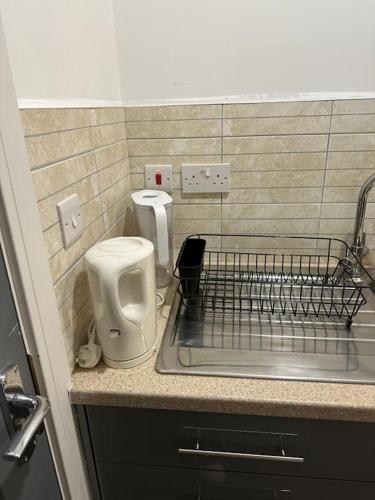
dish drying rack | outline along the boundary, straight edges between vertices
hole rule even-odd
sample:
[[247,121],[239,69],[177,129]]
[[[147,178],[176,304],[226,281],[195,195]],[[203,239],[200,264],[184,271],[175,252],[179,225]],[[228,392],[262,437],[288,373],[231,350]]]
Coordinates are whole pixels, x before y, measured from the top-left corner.
[[[290,236],[198,234],[187,237],[180,250],[174,274],[180,281],[178,289],[188,314],[194,319],[202,319],[208,315],[223,315],[243,318],[253,313],[278,316],[328,318],[345,323],[349,329],[355,315],[366,302],[364,288],[374,288],[372,278],[362,266],[345,242],[334,238],[325,238]],[[207,249],[206,244],[213,240],[219,243],[221,247]],[[361,273],[361,281],[354,277]]]

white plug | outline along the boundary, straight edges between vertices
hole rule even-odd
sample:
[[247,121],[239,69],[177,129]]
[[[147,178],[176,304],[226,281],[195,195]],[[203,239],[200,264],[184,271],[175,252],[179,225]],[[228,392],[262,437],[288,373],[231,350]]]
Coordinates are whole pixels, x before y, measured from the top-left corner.
[[101,346],[95,343],[96,333],[95,322],[93,321],[90,325],[88,333],[88,343],[80,347],[78,351],[77,358],[77,362],[81,368],[92,368],[97,365],[101,357],[102,351]]

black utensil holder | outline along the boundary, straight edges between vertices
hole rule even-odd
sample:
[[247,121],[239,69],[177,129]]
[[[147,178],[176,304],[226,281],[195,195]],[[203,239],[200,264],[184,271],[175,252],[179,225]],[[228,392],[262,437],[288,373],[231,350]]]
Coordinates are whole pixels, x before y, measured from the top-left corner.
[[203,267],[206,242],[206,240],[199,238],[188,238],[184,242],[177,260],[177,267],[179,271],[179,276],[181,280],[182,291],[183,297],[189,300],[193,300],[199,296],[199,292],[200,280]]

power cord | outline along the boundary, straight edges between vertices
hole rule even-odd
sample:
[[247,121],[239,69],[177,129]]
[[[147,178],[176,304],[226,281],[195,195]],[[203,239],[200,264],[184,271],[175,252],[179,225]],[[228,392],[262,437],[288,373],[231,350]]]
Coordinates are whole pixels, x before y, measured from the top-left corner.
[[101,346],[95,343],[96,337],[96,330],[95,321],[93,320],[90,324],[88,330],[88,344],[83,345],[79,348],[76,361],[81,368],[91,368],[95,367],[98,363],[101,357],[102,351]]

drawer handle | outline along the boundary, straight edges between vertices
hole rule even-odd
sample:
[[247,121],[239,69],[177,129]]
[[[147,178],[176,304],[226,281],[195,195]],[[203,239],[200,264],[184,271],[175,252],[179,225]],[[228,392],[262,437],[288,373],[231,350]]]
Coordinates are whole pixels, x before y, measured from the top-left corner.
[[257,460],[278,462],[299,463],[304,463],[304,458],[284,455],[267,455],[263,454],[241,453],[236,452],[216,451],[207,450],[199,449],[179,448],[177,453],[184,455],[206,456],[209,457],[234,458],[242,459]]

